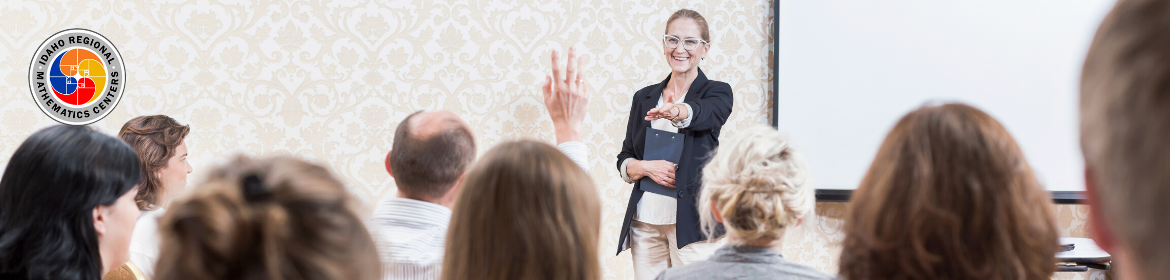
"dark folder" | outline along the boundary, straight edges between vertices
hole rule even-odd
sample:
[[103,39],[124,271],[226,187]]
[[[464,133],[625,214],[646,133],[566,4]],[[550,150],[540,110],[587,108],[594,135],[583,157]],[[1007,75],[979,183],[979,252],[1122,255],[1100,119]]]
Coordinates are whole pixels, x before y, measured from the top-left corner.
[[[645,152],[643,160],[649,161],[656,160],[665,160],[677,164],[680,162],[684,141],[684,135],[652,128],[647,128],[645,140]],[[647,176],[640,179],[639,189],[643,191],[650,192],[670,197],[677,197],[677,189],[662,185]],[[676,180],[678,175],[676,172]]]

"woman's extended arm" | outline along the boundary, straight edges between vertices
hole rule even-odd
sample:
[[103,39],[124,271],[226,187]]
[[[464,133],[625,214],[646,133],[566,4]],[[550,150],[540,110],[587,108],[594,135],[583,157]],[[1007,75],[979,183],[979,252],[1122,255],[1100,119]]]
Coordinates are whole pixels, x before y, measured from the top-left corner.
[[733,96],[731,86],[725,83],[714,81],[709,81],[716,84],[712,85],[707,93],[701,99],[685,103],[694,111],[688,113],[692,114],[690,124],[685,129],[696,131],[703,131],[721,127],[726,123],[732,111],[733,103]]

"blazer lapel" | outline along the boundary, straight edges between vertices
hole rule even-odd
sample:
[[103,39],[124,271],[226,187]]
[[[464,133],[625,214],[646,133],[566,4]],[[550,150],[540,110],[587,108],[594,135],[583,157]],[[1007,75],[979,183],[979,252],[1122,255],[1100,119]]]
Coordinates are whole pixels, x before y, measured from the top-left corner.
[[709,81],[701,69],[700,67],[698,70],[698,75],[691,85],[683,101],[684,102],[689,102],[693,101],[698,100],[701,94],[700,91]]
[[642,109],[640,117],[645,117],[646,113],[650,110],[658,107],[658,102],[662,96],[662,92],[666,84],[670,78],[669,74],[662,82],[658,84],[647,94],[645,99],[641,101]]

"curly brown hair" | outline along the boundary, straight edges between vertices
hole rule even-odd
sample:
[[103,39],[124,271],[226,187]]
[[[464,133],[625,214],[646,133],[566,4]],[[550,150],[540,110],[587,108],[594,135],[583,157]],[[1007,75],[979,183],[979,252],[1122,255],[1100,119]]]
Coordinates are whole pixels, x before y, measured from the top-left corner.
[[904,116],[887,136],[851,201],[844,225],[845,236],[839,270],[840,276],[844,279],[1048,279],[1054,271],[1058,238],[1055,220],[1050,200],[1033,173],[1015,140],[999,122],[979,109],[963,104],[946,104],[937,106],[924,106]]
[[161,185],[161,181],[157,175],[158,171],[166,167],[169,159],[175,155],[175,150],[183,141],[190,131],[189,126],[180,124],[171,117],[165,115],[138,116],[126,122],[119,132],[118,137],[131,146],[136,152],[141,163],[141,181],[135,201],[140,210],[152,210],[158,206],[165,190]]

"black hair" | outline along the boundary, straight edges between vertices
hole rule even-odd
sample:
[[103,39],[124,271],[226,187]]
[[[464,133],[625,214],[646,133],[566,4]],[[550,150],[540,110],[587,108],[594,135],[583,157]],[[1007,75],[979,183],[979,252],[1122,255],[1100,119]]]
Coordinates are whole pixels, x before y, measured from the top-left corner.
[[88,279],[97,280],[101,278],[102,264],[96,231],[93,222],[93,209],[99,205],[113,205],[117,199],[135,187],[140,181],[140,165],[137,155],[129,145],[114,137],[106,135],[84,126],[57,125],[35,132],[18,147],[8,163],[0,183],[0,278],[35,279]]

